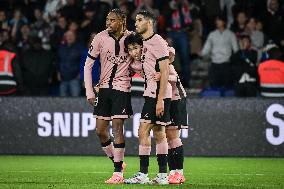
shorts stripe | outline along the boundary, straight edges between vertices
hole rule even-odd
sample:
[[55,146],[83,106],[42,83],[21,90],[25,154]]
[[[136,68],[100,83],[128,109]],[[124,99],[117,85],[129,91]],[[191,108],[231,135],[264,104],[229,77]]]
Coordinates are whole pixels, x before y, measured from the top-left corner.
[[172,122],[166,122],[156,121],[156,124],[163,126],[166,126],[170,124]]
[[130,118],[130,115],[115,115],[110,117],[112,118],[110,119],[126,119]]
[[111,117],[107,117],[94,115],[93,117],[97,119],[108,121],[112,120],[111,119]]
[[151,120],[141,119],[140,118],[140,122],[145,123],[152,123]]

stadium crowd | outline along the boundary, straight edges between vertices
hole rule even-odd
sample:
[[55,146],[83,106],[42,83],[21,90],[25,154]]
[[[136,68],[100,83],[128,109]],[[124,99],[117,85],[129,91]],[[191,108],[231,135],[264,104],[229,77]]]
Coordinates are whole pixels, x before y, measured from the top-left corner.
[[[191,88],[191,63],[196,60],[201,63],[208,58],[210,65],[207,84],[203,86],[205,96],[215,90],[225,91],[233,89],[235,96],[275,96],[284,97],[284,64],[283,60],[284,40],[284,0],[278,0],[0,0],[0,62],[0,95],[51,96],[79,96],[84,95],[83,84],[83,68],[90,42],[90,37],[104,30],[106,16],[111,9],[119,8],[127,13],[127,28],[135,31],[135,14],[144,8],[157,16],[156,32],[165,38],[176,50],[176,64],[180,66],[178,70],[183,84],[186,88]],[[278,69],[276,74],[264,73],[268,68],[261,69],[262,65],[272,66],[273,70]],[[94,80],[98,81],[99,64],[95,64],[94,73]],[[9,80],[9,74],[13,76],[14,82]],[[7,66],[10,61],[12,66]]]

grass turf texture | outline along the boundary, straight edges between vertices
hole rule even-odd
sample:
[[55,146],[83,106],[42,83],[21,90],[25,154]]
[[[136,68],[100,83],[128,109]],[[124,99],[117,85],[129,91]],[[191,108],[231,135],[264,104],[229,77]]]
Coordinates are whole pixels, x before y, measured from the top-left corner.
[[[139,188],[148,189],[161,188],[165,189],[170,188],[217,188],[226,188],[230,189],[235,188],[265,188],[270,189],[279,188],[284,189],[284,159],[270,158],[185,158],[185,170],[186,182],[182,185],[155,186],[151,185],[110,185],[104,184],[104,180],[111,176],[112,172],[112,165],[110,160],[104,157],[76,156],[0,156],[0,189],[21,188],[31,189],[38,188],[58,189],[61,188],[71,189],[84,188],[105,189],[120,188],[124,189],[133,188]],[[134,157],[126,157],[127,167],[126,177],[129,177],[138,171],[139,163],[138,158]],[[157,170],[156,159],[153,157],[150,162],[150,178],[154,177]]]

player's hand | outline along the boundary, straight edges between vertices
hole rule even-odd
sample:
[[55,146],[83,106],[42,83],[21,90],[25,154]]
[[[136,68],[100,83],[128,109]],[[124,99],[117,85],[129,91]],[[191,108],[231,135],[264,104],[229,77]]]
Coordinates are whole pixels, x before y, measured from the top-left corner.
[[94,87],[96,93],[99,93],[99,87],[97,86]]
[[159,119],[160,118],[164,115],[164,102],[165,101],[161,100],[158,99],[156,106],[156,115]]
[[173,63],[175,59],[175,54],[171,52],[170,51],[169,56],[170,63]]
[[152,76],[156,82],[160,81],[161,74],[159,73],[161,72],[157,72],[152,75]]
[[96,102],[96,98],[91,98],[87,100],[89,101],[88,102],[93,106],[95,106]]

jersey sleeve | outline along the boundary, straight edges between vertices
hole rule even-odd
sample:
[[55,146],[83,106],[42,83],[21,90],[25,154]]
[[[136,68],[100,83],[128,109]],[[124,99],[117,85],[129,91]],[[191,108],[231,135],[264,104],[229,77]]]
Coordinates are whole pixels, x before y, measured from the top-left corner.
[[161,37],[156,40],[154,45],[153,46],[153,50],[156,57],[157,63],[161,61],[169,58],[169,48],[166,42]]
[[100,43],[100,39],[99,35],[96,35],[93,40],[89,48],[88,55],[87,55],[88,57],[85,62],[84,71],[84,80],[85,84],[86,92],[87,99],[94,98],[95,98],[95,95],[93,91],[92,80],[92,69],[94,62],[95,59],[99,56],[100,52],[100,48],[101,44]]
[[89,46],[88,57],[94,60],[98,57],[100,53],[101,43],[101,39],[100,35],[96,35],[93,39],[91,45]]

